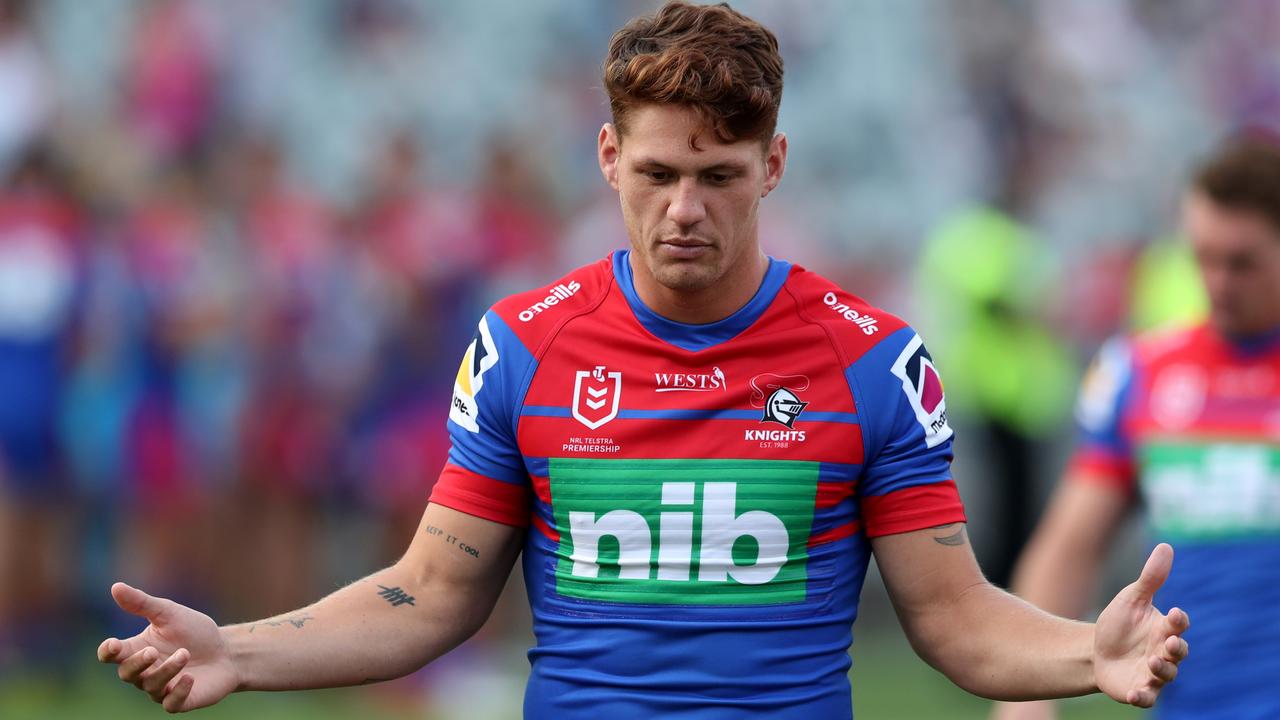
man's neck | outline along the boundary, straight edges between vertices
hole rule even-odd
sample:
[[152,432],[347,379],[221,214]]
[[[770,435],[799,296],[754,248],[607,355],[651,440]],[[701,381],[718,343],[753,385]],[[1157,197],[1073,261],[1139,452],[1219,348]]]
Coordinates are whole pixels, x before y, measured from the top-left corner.
[[666,319],[687,324],[706,324],[725,319],[747,304],[759,289],[769,268],[769,258],[762,252],[758,252],[738,268],[731,269],[720,281],[705,289],[694,291],[680,291],[669,288],[656,281],[644,268],[639,268],[636,256],[633,252],[629,257],[635,293],[647,308]]

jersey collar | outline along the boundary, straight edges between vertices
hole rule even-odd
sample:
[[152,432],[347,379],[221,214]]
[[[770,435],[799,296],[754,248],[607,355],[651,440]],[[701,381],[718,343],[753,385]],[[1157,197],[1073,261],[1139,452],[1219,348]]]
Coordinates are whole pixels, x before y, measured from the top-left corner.
[[1276,327],[1270,331],[1256,335],[1244,336],[1227,335],[1219,332],[1220,337],[1235,350],[1247,355],[1255,355],[1264,354],[1280,348],[1280,327]]
[[648,330],[660,339],[688,351],[697,352],[734,338],[758,320],[774,299],[786,280],[790,269],[790,263],[769,257],[769,265],[762,283],[752,298],[742,307],[724,319],[708,324],[689,324],[671,320],[655,313],[642,302],[635,291],[628,250],[620,250],[613,254],[613,269],[619,285],[637,320]]

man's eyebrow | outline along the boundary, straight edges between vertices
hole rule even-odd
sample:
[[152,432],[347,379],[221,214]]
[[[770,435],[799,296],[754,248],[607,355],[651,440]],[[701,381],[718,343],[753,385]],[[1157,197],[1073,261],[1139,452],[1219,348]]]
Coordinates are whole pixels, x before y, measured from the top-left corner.
[[[708,173],[743,174],[746,170],[746,164],[735,161],[725,161],[713,165],[695,169],[699,174]],[[639,157],[632,162],[635,167],[651,168],[667,170],[678,171],[678,169],[656,159],[644,157]]]

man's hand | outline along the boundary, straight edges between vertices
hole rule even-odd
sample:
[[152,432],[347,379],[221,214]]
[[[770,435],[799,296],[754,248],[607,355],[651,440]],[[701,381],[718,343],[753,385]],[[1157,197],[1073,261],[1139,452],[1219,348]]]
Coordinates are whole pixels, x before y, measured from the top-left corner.
[[99,661],[119,664],[118,674],[121,680],[135,685],[171,713],[188,711],[214,704],[238,687],[240,680],[218,627],[209,616],[166,599],[153,597],[123,583],[115,583],[110,590],[114,599],[124,611],[146,618],[150,623],[142,633],[125,640],[107,638],[99,647],[97,653]]
[[1189,618],[1184,611],[1173,607],[1166,616],[1152,605],[1152,597],[1168,577],[1174,558],[1171,546],[1162,543],[1154,549],[1138,580],[1121,590],[1100,615],[1096,624],[1093,658],[1095,679],[1099,689],[1116,700],[1141,707],[1152,707],[1163,686],[1176,678],[1178,664],[1188,654],[1188,645],[1181,635],[1189,625]]

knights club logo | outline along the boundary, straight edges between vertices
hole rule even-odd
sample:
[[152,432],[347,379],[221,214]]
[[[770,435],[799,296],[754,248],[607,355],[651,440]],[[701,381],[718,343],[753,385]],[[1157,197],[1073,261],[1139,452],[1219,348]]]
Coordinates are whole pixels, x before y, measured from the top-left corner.
[[622,384],[622,375],[621,371],[605,372],[605,365],[595,366],[593,371],[577,371],[575,380],[572,413],[573,417],[590,429],[595,430],[615,418],[618,414]]
[[771,373],[763,373],[752,378],[750,384],[752,389],[751,402],[753,407],[763,409],[763,416],[760,422],[775,422],[793,429],[795,421],[809,403],[801,400],[796,392],[802,392],[808,389],[810,382],[806,375],[779,375]]
[[930,356],[917,334],[908,342],[891,368],[892,373],[901,380],[903,390],[925,434],[926,445],[931,448],[947,440],[953,433],[947,421],[946,405],[942,382]]

